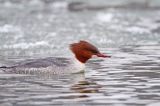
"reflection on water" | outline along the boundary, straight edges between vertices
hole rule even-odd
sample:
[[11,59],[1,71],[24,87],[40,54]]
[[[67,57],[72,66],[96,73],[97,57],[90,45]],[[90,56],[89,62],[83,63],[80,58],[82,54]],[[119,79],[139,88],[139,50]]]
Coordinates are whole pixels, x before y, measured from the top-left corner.
[[[126,46],[119,48],[103,48],[102,52],[103,51],[110,54],[113,57],[109,59],[96,59],[89,61],[86,68],[85,73],[68,75],[64,75],[60,76],[47,74],[43,75],[33,76],[29,75],[7,74],[1,71],[0,80],[0,104],[4,105],[24,106],[29,105],[27,106],[39,105],[37,106],[52,105],[94,105],[113,105],[120,106],[118,105],[131,106],[146,106],[144,105],[154,106],[154,104],[159,105],[160,97],[160,60],[160,45],[137,45],[135,46]],[[18,56],[16,59],[11,59],[11,61],[18,60]]]
[[[160,45],[148,46],[136,46],[126,46],[123,48],[108,48],[108,49],[113,58],[107,59],[94,59],[88,62],[86,67],[85,73],[66,75],[52,75],[48,74],[36,75],[27,75],[11,74],[7,74],[1,71],[0,80],[0,99],[1,97],[0,103],[14,104],[16,106],[21,106],[30,105],[28,106],[38,105],[42,106],[47,105],[93,105],[93,104],[98,105],[118,105],[116,106],[122,105],[127,106],[125,105],[141,106],[150,105],[154,104],[160,100],[160,77],[159,79],[160,73],[160,60],[159,62],[160,57],[159,53],[160,53]],[[104,48],[103,51],[107,51]]]
[[[41,105],[54,104],[63,104],[63,99],[65,104],[65,101],[67,101],[73,105],[73,100],[77,100],[76,101],[82,98],[86,98],[90,96],[88,93],[98,93],[98,89],[102,87],[93,82],[87,81],[84,76],[84,73],[80,73],[82,74],[64,75],[60,76],[56,75],[48,76],[50,75],[41,75],[35,76],[25,75],[7,74],[3,74],[3,77],[0,78],[1,86],[0,97],[2,98],[0,101],[0,103],[4,103],[5,104],[7,100],[9,104],[15,104],[19,106],[30,104],[30,105],[35,104]],[[62,102],[62,103],[60,102],[61,100]]]
[[98,93],[99,92],[98,88],[101,88],[101,86],[96,84],[96,83],[91,82],[87,81],[79,81],[79,82],[71,87],[71,90],[75,90],[76,92],[83,93]]

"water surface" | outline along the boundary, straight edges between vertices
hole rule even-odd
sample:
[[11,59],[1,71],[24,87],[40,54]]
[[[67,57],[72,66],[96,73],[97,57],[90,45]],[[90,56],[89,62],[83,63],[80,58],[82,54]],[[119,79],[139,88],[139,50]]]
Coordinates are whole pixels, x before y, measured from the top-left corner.
[[16,62],[30,58],[39,58],[52,56],[68,57],[72,55],[68,49],[68,44],[83,39],[87,40],[99,47],[102,52],[112,56],[110,59],[91,59],[86,65],[85,73],[68,75],[52,75],[48,74],[42,75],[28,75],[8,74],[0,70],[0,106],[51,106],[55,105],[80,106],[102,105],[106,106],[156,106],[160,105],[160,34],[160,11],[157,9],[113,9],[115,8],[95,10],[95,8],[85,9],[78,11],[72,11],[67,8],[69,1],[58,1],[50,2],[52,1],[45,2],[36,0],[31,2],[12,2],[8,0],[5,2],[0,2],[0,66],[5,65],[9,65]]

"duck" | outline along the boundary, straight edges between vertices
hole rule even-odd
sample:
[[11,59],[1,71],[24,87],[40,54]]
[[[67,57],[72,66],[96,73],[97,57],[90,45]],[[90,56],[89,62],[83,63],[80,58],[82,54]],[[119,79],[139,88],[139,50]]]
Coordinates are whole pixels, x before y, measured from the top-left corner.
[[92,44],[86,41],[82,40],[78,41],[80,42],[70,44],[69,49],[70,47],[71,52],[74,54],[72,58],[55,57],[51,57],[36,59],[30,59],[22,61],[10,66],[1,66],[0,69],[8,73],[26,74],[43,74],[47,73],[52,74],[68,74],[84,72],[85,67],[85,63],[90,59],[94,57],[108,58],[112,57],[111,56],[104,54],[99,51],[97,47],[96,47]]

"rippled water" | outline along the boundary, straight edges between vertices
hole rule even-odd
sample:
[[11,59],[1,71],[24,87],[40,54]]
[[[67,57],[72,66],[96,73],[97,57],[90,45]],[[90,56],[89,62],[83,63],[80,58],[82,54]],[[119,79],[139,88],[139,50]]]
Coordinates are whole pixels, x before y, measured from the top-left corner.
[[44,2],[36,0],[31,2],[11,2],[7,0],[7,2],[0,2],[0,66],[12,64],[12,63],[30,58],[35,58],[51,56],[67,57],[71,55],[67,48],[69,43],[83,39],[88,40],[99,47],[101,51],[112,56],[110,59],[93,59],[88,62],[84,73],[68,75],[52,75],[48,74],[44,75],[29,75],[7,74],[0,70],[0,106],[51,106],[55,105],[80,106],[96,105],[113,106],[160,106],[160,18],[160,11],[157,9],[113,9],[91,10],[94,8],[77,11],[72,11],[67,8],[69,1],[57,1],[53,2],[49,1]]

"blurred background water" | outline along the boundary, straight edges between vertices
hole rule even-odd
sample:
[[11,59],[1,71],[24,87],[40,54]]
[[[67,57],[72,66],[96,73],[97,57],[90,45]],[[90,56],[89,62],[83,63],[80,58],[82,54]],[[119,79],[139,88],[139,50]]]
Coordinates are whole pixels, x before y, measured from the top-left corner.
[[88,62],[85,74],[75,75],[53,76],[48,75],[36,76],[9,74],[0,71],[0,106],[44,106],[62,105],[73,106],[77,105],[82,106],[94,105],[115,106],[160,106],[160,25],[160,0],[76,0],[0,0],[0,66],[4,65],[8,65],[15,62],[30,58],[35,58],[53,56],[67,57],[71,55],[68,49],[68,45],[73,42],[81,40],[86,40],[91,42],[99,47],[101,51],[112,56],[112,58],[104,60],[100,59],[95,59]]

